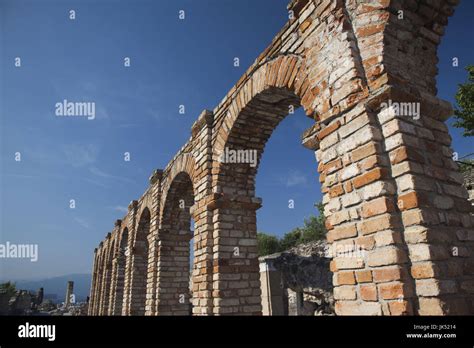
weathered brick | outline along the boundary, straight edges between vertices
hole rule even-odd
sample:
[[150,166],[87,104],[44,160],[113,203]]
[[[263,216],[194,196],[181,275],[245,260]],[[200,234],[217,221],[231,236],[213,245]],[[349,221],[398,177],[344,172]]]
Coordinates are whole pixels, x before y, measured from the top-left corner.
[[367,301],[377,301],[378,298],[377,293],[377,289],[376,285],[372,284],[369,284],[365,285],[361,285],[360,288],[360,292],[362,300]]
[[355,280],[354,272],[352,271],[341,271],[337,273],[337,284],[340,285],[353,285],[356,283]]
[[414,263],[411,267],[411,273],[413,278],[418,279],[431,278],[435,276],[435,267],[433,263],[429,262],[424,262],[422,263]]
[[344,285],[342,286],[338,286],[334,288],[334,298],[337,300],[355,300],[357,297],[356,290],[355,286]]
[[353,179],[352,182],[355,188],[359,188],[375,181],[383,178],[386,176],[387,172],[385,168],[376,168],[372,170]]
[[363,204],[361,212],[362,211],[361,215],[365,218],[374,216],[389,212],[394,212],[395,208],[392,200],[386,197],[381,197],[376,199],[375,199]]
[[398,248],[393,246],[387,246],[389,247],[378,248],[372,251],[368,252],[368,256],[367,261],[369,266],[380,266],[396,264],[400,264],[406,261],[406,257],[404,253]]
[[351,224],[347,225],[344,225],[335,227],[333,230],[328,233],[328,241],[331,242],[337,240],[353,237],[357,235],[357,233],[356,224]]
[[360,271],[356,271],[356,278],[358,283],[363,283],[372,282],[372,274],[370,270],[358,270]]
[[387,229],[391,229],[399,227],[399,222],[396,217],[396,216],[388,214],[383,214],[363,221],[358,224],[357,229],[364,235],[370,234],[379,231]]

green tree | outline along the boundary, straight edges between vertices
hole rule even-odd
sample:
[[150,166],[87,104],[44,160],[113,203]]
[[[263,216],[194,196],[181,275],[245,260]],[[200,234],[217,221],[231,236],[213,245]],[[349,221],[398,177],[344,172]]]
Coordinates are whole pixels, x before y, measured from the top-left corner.
[[319,212],[318,216],[313,215],[303,221],[304,223],[302,227],[298,227],[287,233],[279,240],[277,237],[261,233],[257,234],[257,243],[259,257],[290,249],[302,243],[306,243],[311,241],[324,240],[327,232],[325,225],[324,206],[321,202],[316,204],[315,205]]
[[289,232],[284,235],[280,242],[280,247],[282,252],[283,251],[289,249],[301,243],[302,233],[302,229],[300,228],[296,228]]
[[14,296],[16,292],[16,287],[15,283],[9,281],[1,284],[0,285],[0,292],[4,292],[5,293],[10,297]]
[[258,254],[259,256],[263,256],[275,253],[280,251],[280,244],[279,240],[276,236],[270,235],[263,233],[257,233],[257,242]]
[[459,166],[459,169],[461,173],[467,172],[473,169],[474,167],[474,160],[468,159],[467,160],[459,161],[457,162]]
[[463,136],[474,136],[474,65],[470,65],[465,68],[468,72],[468,82],[459,85],[459,88],[455,96],[457,106],[454,112],[456,121],[453,125],[458,128],[464,128]]

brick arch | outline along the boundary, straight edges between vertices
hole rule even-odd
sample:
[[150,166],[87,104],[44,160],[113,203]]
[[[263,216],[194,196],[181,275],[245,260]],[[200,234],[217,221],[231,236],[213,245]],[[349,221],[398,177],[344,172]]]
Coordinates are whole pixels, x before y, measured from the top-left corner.
[[99,315],[99,310],[98,312],[100,301],[100,292],[102,281],[102,277],[103,265],[102,261],[103,257],[103,241],[101,241],[97,249],[96,248],[94,268],[93,280],[90,299],[89,310],[90,315]]
[[111,297],[111,288],[112,274],[113,270],[112,268],[113,260],[115,252],[115,235],[110,234],[107,241],[106,245],[105,266],[103,282],[103,297],[101,301],[100,315],[107,315]]
[[124,297],[125,277],[126,260],[129,248],[129,230],[127,224],[127,219],[124,219],[121,223],[120,229],[116,232],[116,245],[117,245],[112,267],[112,277],[110,295],[110,301],[108,315],[119,315],[122,313],[122,309]]
[[[162,299],[159,281],[155,274],[161,252],[159,235],[166,229],[167,202],[173,201],[173,182],[188,173],[196,198],[191,214],[196,218],[199,258],[198,297],[201,308],[192,308],[201,314],[261,314],[260,295],[256,257],[256,212],[262,201],[255,196],[256,167],[218,162],[219,155],[227,146],[234,150],[254,148],[260,157],[272,131],[287,113],[289,105],[302,105],[315,124],[303,134],[303,145],[316,153],[328,232],[327,239],[334,256],[331,264],[337,315],[461,314],[473,312],[473,267],[472,210],[450,149],[451,140],[444,122],[452,110],[448,104],[436,97],[436,48],[456,2],[439,2],[393,0],[372,2],[292,0],[289,6],[294,15],[213,111],[204,110],[192,126],[191,137],[164,171],[156,170],[150,179],[150,186],[139,201],[129,206],[130,226],[136,227],[144,200],[152,208],[153,248],[149,271],[150,308],[158,308]],[[383,106],[390,101],[419,103],[421,119],[417,120],[393,115],[393,108]],[[97,259],[99,270],[103,265],[103,250],[99,248]],[[342,248],[355,253],[350,258],[337,252]],[[404,10],[405,20],[397,20],[398,9]],[[134,271],[132,258],[127,267],[132,277]],[[156,310],[147,310],[149,314],[161,314]]]
[[193,191],[195,190],[196,174],[196,162],[192,154],[188,153],[180,153],[176,158],[170,166],[164,171],[160,189],[161,193],[160,208],[160,212],[159,216],[162,217],[162,213],[167,197],[169,191],[172,184],[177,176],[185,172],[190,179],[192,183],[193,187]]
[[157,293],[156,314],[161,315],[191,315],[190,280],[190,242],[194,236],[190,226],[192,217],[191,210],[195,202],[195,194],[192,179],[188,171],[180,172],[173,172],[173,176],[166,186],[168,191],[163,192],[163,198],[160,223],[158,231],[158,258],[157,281]]
[[133,242],[131,250],[131,270],[132,268],[130,291],[131,294],[129,315],[145,315],[146,292],[148,268],[149,238],[150,231],[151,215],[150,209],[145,206],[140,210],[140,214],[137,214],[136,230],[133,237]]

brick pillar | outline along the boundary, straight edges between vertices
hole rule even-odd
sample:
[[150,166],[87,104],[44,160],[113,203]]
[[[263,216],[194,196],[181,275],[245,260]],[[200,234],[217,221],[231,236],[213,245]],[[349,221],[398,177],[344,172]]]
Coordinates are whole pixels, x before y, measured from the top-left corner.
[[114,234],[114,238],[113,249],[110,254],[109,266],[110,270],[110,282],[108,300],[108,304],[104,314],[109,315],[113,315],[114,306],[115,306],[117,287],[118,266],[117,261],[119,254],[115,251],[120,247],[115,244],[119,242],[118,236],[121,228],[122,220],[119,219],[115,221],[115,226],[113,234]]
[[107,233],[106,240],[104,244],[104,259],[103,263],[104,267],[103,272],[101,290],[101,299],[100,304],[99,311],[98,315],[107,315],[108,311],[109,299],[110,284],[111,276],[111,260],[112,256],[113,248],[111,237],[111,233]]
[[192,301],[193,305],[193,315],[212,315],[213,299],[212,300],[213,277],[212,256],[213,244],[212,221],[213,212],[208,210],[206,204],[195,204],[192,211],[195,223],[194,238],[194,260],[192,278],[192,291],[193,297]]
[[95,288],[97,281],[97,275],[98,259],[97,248],[94,248],[94,257],[92,274],[91,281],[90,291],[88,309],[88,315],[91,316],[93,315],[93,308],[96,296]]
[[262,206],[260,198],[236,197],[232,198],[222,195],[210,203],[208,208],[213,210],[213,237],[214,241],[213,256],[213,315],[220,315],[236,314],[241,315],[261,315],[262,310],[260,297],[261,293],[256,233],[256,210]]
[[128,209],[128,235],[127,250],[125,254],[126,262],[125,269],[124,292],[122,310],[122,316],[131,315],[130,309],[131,299],[131,289],[132,267],[132,254],[131,250],[133,246],[133,242],[135,234],[136,217],[138,202],[135,200],[129,204]]
[[122,315],[122,309],[124,294],[125,270],[126,257],[126,253],[128,240],[128,229],[127,227],[122,230],[119,238],[118,239],[119,243],[117,255],[113,261],[113,285],[114,289],[113,296],[111,300],[111,305],[109,315]]
[[[463,178],[454,162],[451,147],[451,138],[444,122],[452,113],[449,103],[428,95],[409,93],[395,87],[390,87],[383,96],[388,106],[391,101],[393,106],[383,107],[378,115],[385,138],[385,150],[389,153],[391,174],[394,178],[396,186],[397,207],[400,212],[404,231],[403,238],[408,248],[410,277],[414,283],[417,300],[415,304],[417,313],[421,315],[468,314],[474,310],[474,258],[471,251],[474,245],[474,236],[472,232],[474,223],[473,208],[469,203],[466,189],[462,186]],[[398,115],[393,105],[410,105],[420,110],[419,115]],[[384,105],[379,96],[377,103]]]
[[97,276],[97,280],[94,292],[95,294],[95,298],[93,310],[93,315],[99,315],[99,311],[101,299],[101,290],[103,274],[103,269],[104,247],[104,243],[100,242],[98,250],[98,259]]
[[383,137],[376,114],[362,104],[343,113],[338,117],[309,131],[314,135],[305,134],[304,142],[307,147],[316,150],[328,229],[327,241],[331,247],[334,294],[336,302],[336,314],[343,315],[413,314],[414,302],[414,282],[409,276],[408,252],[403,237],[403,227],[401,214],[395,209],[397,201],[395,183],[390,170],[390,162],[388,154],[384,149]]
[[190,212],[194,220],[194,256],[192,274],[192,309],[193,315],[213,315],[213,266],[212,262],[213,256],[213,211],[208,208],[208,204],[213,197],[212,190],[213,149],[212,146],[214,115],[213,111],[203,110],[198,119],[192,127],[192,135],[195,144],[194,151],[194,156],[196,159],[196,170],[199,174],[194,178],[195,200],[194,207],[191,207]]
[[158,233],[161,192],[161,182],[163,171],[161,170],[155,170],[149,179],[151,187],[152,203],[152,208],[150,226],[150,231],[148,237],[149,252],[147,277],[146,300],[145,315],[156,315],[156,299],[157,289],[158,249]]
[[130,289],[130,315],[138,315],[140,316],[145,314],[147,288],[149,249],[148,243],[150,235],[149,233],[150,229],[151,213],[147,206],[142,206],[143,202],[139,203],[140,209],[140,214],[137,215],[134,242],[131,250],[131,266]]

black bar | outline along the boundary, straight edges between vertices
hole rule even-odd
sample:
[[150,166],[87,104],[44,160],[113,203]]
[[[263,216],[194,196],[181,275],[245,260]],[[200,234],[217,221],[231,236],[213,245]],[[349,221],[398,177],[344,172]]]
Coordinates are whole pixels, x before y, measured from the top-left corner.
[[[314,317],[60,317],[6,316],[0,318],[0,344],[1,348],[17,345],[94,344],[123,344],[134,346],[149,344],[156,346],[173,344],[200,345],[212,345],[283,344],[291,346],[302,344],[316,346],[321,343],[332,345],[342,344],[377,345],[396,344],[411,345],[425,345],[474,346],[474,317],[338,317],[334,316]],[[19,338],[19,325],[55,325],[55,340],[50,342],[47,338]],[[435,337],[434,334],[449,335],[455,334],[455,337]],[[410,338],[406,334],[419,334],[424,337]]]

